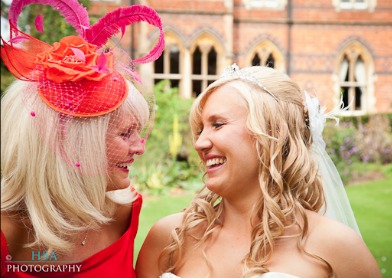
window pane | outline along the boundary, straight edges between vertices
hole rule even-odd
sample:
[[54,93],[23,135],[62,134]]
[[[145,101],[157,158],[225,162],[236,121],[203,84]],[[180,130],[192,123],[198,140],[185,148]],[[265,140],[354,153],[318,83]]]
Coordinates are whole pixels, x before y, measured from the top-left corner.
[[355,90],[355,110],[361,110],[362,107],[361,103],[362,89],[360,87],[356,87]]
[[344,81],[351,81],[349,80],[350,72],[350,67],[347,67],[346,73],[344,77]]
[[194,52],[193,55],[193,62],[192,73],[195,74],[201,74],[201,65],[202,61],[201,52],[199,48],[200,47],[197,47]]
[[164,79],[154,79],[154,85],[155,85],[162,81]]
[[361,56],[360,55],[355,63],[354,73],[355,81],[359,82],[360,83],[365,83],[366,81],[366,67],[364,62]]
[[342,100],[344,104],[344,107],[347,107],[349,104],[348,87],[341,87],[341,90]]
[[347,71],[349,66],[349,62],[346,56],[345,56],[340,65],[339,80],[344,82],[347,77]]
[[170,73],[179,73],[179,67],[180,63],[179,58],[180,60],[179,50],[177,46],[172,46],[170,50]]
[[170,81],[171,83],[171,87],[174,88],[178,88],[179,86],[179,80],[175,79],[171,79]]
[[276,67],[275,66],[275,60],[272,54],[270,54],[267,59],[266,64],[265,62],[265,66],[272,68]]
[[250,0],[250,5],[253,7],[277,7],[278,5],[278,0]]
[[208,54],[208,75],[216,75],[217,73],[217,53],[214,48],[215,47],[212,47]]
[[256,53],[253,58],[252,61],[252,66],[259,66],[261,62],[261,61],[257,53]]
[[267,7],[277,7],[278,5],[278,1],[276,0],[265,0],[264,3],[265,1],[264,5]]
[[202,87],[202,81],[200,80],[193,80],[192,83],[192,93],[193,91],[192,95],[195,97],[196,97],[201,93]]
[[164,51],[161,56],[154,62],[154,72],[157,73],[164,73]]

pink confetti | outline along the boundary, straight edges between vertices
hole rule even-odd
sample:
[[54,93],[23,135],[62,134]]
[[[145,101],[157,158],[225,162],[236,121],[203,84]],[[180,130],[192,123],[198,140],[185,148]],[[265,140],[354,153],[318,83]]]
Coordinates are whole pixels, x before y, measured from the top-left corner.
[[143,138],[139,141],[143,144],[144,144],[146,140]]
[[44,33],[44,29],[43,25],[44,21],[44,18],[42,14],[38,14],[35,20],[35,26],[38,32],[43,33]]
[[36,115],[34,111],[31,111],[30,114],[32,117],[35,117]]
[[76,162],[75,165],[76,167],[80,167],[82,165],[78,162]]

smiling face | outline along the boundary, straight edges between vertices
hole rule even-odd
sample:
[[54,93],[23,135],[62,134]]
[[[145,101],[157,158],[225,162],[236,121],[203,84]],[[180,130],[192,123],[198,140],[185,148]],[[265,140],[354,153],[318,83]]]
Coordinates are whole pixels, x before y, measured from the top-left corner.
[[246,109],[245,102],[235,89],[229,85],[224,85],[209,95],[202,109],[201,118],[201,128],[200,133],[195,143],[195,148],[204,164],[206,168],[206,186],[212,191],[224,197],[241,197],[247,194],[253,194],[260,191],[258,179],[258,161],[254,138],[250,135],[246,126],[246,122],[248,113]]
[[[128,117],[116,117],[111,125],[112,127],[108,132],[106,140],[108,168],[108,180],[107,191],[126,188],[130,185],[129,170],[130,165],[135,161],[135,155],[142,155],[144,152],[144,139],[140,137],[140,133],[141,127],[136,118],[128,114]],[[129,120],[122,120],[127,119]]]

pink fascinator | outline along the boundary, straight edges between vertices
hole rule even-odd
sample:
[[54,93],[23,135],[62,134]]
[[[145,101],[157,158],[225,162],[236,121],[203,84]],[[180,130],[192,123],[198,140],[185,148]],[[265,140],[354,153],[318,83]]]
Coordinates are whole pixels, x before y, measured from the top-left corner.
[[[135,71],[135,65],[152,62],[160,56],[164,49],[164,35],[160,17],[152,8],[142,5],[136,5],[119,8],[105,15],[95,25],[90,25],[87,10],[76,0],[13,0],[9,10],[10,40],[5,42],[2,38],[1,58],[14,76],[25,82],[14,82],[23,85],[23,89],[9,89],[19,93],[26,113],[21,112],[20,116],[29,119],[22,124],[34,127],[34,132],[27,136],[38,136],[55,155],[55,160],[61,157],[61,162],[87,176],[98,176],[111,171],[128,172],[127,168],[134,160],[132,147],[144,143],[152,127],[154,112],[154,93],[140,93],[133,83],[141,81]],[[31,4],[41,4],[48,5],[61,13],[67,23],[74,27],[78,35],[65,37],[51,45],[18,30],[18,18],[23,8]],[[154,47],[144,56],[134,60],[114,42],[114,35],[123,36],[127,26],[138,22],[145,22],[157,28],[159,33],[159,37]],[[40,15],[35,21],[36,28],[40,32],[44,31],[43,24],[44,18]],[[124,142],[129,142],[129,152],[120,151],[119,146]],[[109,138],[123,138],[120,142]],[[137,154],[143,153],[142,147],[138,149]],[[15,155],[23,156],[21,152]]]
[[[45,103],[54,110],[66,115],[81,117],[92,117],[106,114],[114,110],[122,104],[126,97],[128,91],[125,79],[138,81],[137,75],[134,71],[135,64],[140,64],[154,61],[161,55],[164,48],[164,37],[160,17],[153,9],[142,5],[137,5],[120,8],[105,15],[95,25],[90,25],[87,10],[76,0],[13,0],[9,11],[10,33],[10,42],[3,41],[1,56],[5,64],[15,77],[22,80],[36,82],[38,94]],[[75,28],[79,36],[68,36],[51,45],[30,36],[17,29],[18,18],[23,8],[28,5],[37,3],[48,5],[59,11],[66,21]],[[149,53],[140,58],[133,60],[123,51],[116,47],[109,47],[105,44],[115,35],[119,33],[124,34],[126,26],[142,20],[158,28],[160,34],[156,45]],[[35,23],[38,31],[43,31],[43,20],[42,16],[36,19]]]

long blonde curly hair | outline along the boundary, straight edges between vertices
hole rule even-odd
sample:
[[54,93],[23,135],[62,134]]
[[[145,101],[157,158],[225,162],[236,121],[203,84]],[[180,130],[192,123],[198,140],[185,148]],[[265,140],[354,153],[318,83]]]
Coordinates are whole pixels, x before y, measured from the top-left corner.
[[[248,254],[243,258],[243,266],[244,278],[267,272],[266,264],[271,257],[274,250],[276,240],[282,237],[285,229],[297,225],[300,229],[300,234],[294,236],[298,237],[298,246],[304,253],[325,263],[332,274],[332,269],[328,262],[317,256],[309,253],[303,248],[308,234],[308,221],[304,210],[319,211],[325,203],[323,190],[317,167],[310,156],[311,135],[306,123],[304,113],[304,95],[297,84],[286,75],[276,70],[265,67],[242,68],[241,72],[264,85],[274,96],[269,94],[254,82],[234,76],[230,78],[220,78],[209,86],[195,101],[191,109],[190,120],[194,142],[197,138],[202,126],[201,115],[205,104],[209,96],[222,86],[228,85],[236,89],[236,91],[245,101],[248,112],[247,123],[248,132],[255,137],[255,148],[257,152],[259,161],[259,182],[262,195],[252,212],[252,223],[258,223],[252,227],[251,244]],[[162,272],[174,272],[180,266],[185,239],[197,236],[196,240],[201,244],[205,243],[216,229],[223,225],[222,221],[223,205],[221,197],[204,186],[185,211],[182,225],[172,232],[170,245],[165,248],[160,257],[159,262]],[[202,234],[198,236],[193,233],[195,227],[202,227]],[[204,253],[205,260],[208,266],[208,259]],[[297,218],[299,214],[302,221]]]

